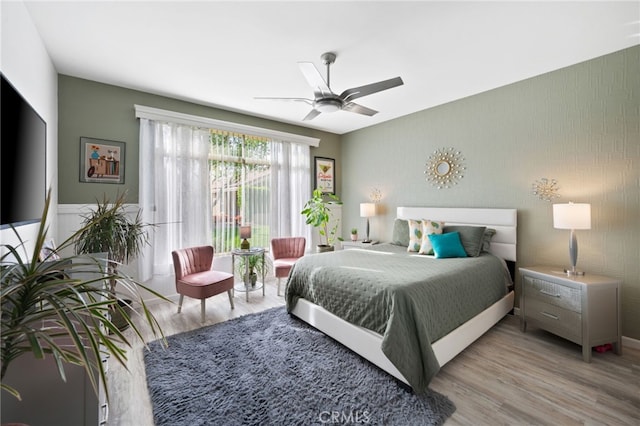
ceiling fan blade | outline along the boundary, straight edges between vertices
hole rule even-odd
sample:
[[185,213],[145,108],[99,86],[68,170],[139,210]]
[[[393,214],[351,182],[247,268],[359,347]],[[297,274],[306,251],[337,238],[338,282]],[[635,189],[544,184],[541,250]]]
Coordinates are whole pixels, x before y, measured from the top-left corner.
[[394,78],[366,85],[345,90],[340,96],[344,101],[348,102],[355,99],[375,93],[395,87],[399,86],[404,84],[401,77]]
[[303,102],[308,104],[310,105],[314,104],[312,99],[304,98],[300,98],[278,97],[254,97],[254,99],[261,100],[271,100],[284,101]]
[[298,62],[301,71],[309,84],[313,89],[315,94],[320,96],[332,93],[329,87],[325,81],[322,76],[313,63],[309,62]]
[[342,110],[352,112],[369,116],[372,116],[378,113],[378,111],[371,109],[355,103],[353,102],[349,102],[345,104],[344,105],[342,109]]
[[319,115],[321,112],[317,110],[313,109],[303,118],[303,121],[307,121],[312,119]]

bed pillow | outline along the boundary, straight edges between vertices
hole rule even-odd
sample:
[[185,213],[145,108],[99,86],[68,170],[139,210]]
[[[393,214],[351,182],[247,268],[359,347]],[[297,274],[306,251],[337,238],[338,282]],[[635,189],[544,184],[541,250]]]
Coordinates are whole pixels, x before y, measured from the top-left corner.
[[418,252],[421,254],[425,254],[430,255],[434,254],[433,248],[428,236],[434,234],[443,234],[444,222],[440,222],[428,220],[422,220],[422,226],[423,236],[420,248]]
[[461,242],[460,235],[458,232],[450,232],[448,233],[427,235],[433,247],[436,258],[452,258],[467,257],[466,252]]
[[465,251],[469,257],[476,257],[480,254],[483,244],[483,239],[486,227],[482,226],[465,226],[460,225],[456,226],[446,226],[443,233],[448,233],[459,232],[460,239]]
[[391,244],[407,247],[409,244],[409,228],[408,221],[403,219],[396,218],[394,222],[392,236]]
[[422,242],[423,235],[422,226],[422,221],[409,219],[408,221],[409,237],[409,242],[407,246],[407,252],[419,252]]
[[496,230],[491,228],[487,228],[484,233],[483,236],[482,248],[481,251],[483,252],[487,252],[490,250],[490,246],[492,237],[496,234]]

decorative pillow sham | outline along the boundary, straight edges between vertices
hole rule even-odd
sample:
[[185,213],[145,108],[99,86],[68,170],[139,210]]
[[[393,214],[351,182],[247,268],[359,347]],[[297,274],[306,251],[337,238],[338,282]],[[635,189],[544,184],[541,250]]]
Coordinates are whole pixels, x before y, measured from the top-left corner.
[[446,226],[444,229],[444,234],[449,233],[458,232],[462,244],[466,253],[470,257],[478,257],[483,246],[483,240],[486,227],[482,226],[468,226],[458,225],[456,226]]
[[427,235],[431,242],[436,258],[454,258],[467,257],[467,254],[461,242],[460,233],[458,232],[450,232],[448,233]]
[[483,252],[487,252],[489,251],[492,237],[496,234],[496,230],[491,228],[487,228],[484,233],[483,236],[482,248],[481,251]]
[[422,220],[422,226],[423,236],[419,251],[418,250],[419,254],[425,254],[430,255],[434,254],[433,247],[429,238],[428,237],[429,235],[438,234],[443,234],[444,222],[440,222],[428,220]]
[[423,233],[422,221],[410,219],[408,220],[409,238],[409,242],[407,248],[407,252],[418,252],[420,249],[422,243]]
[[409,244],[409,228],[408,221],[403,219],[396,218],[394,222],[392,235],[392,239],[391,244],[407,247]]

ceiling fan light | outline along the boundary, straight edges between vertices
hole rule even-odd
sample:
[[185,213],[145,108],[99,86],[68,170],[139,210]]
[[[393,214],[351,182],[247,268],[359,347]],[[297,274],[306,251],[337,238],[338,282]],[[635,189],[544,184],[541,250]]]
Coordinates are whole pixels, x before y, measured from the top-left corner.
[[329,113],[339,111],[342,107],[342,102],[337,99],[333,99],[319,99],[314,102],[314,109],[323,113]]

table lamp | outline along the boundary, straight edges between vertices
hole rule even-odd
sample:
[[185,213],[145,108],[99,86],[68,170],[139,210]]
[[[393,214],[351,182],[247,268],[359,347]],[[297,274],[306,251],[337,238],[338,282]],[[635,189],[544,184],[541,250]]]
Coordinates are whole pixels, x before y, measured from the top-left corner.
[[248,240],[246,239],[251,238],[251,226],[249,225],[243,225],[245,226],[240,226],[240,236],[243,240],[241,243],[241,247],[239,247],[243,250],[249,250],[250,248],[250,244]]
[[591,208],[590,204],[582,203],[570,203],[564,204],[553,204],[553,226],[557,229],[571,229],[569,245],[569,253],[571,264],[571,269],[565,269],[566,275],[584,275],[584,272],[576,269],[578,250],[577,240],[575,230],[582,229],[591,229]]
[[370,231],[369,217],[372,217],[376,215],[376,207],[374,203],[360,203],[360,217],[367,217],[366,228],[366,237],[363,243],[370,243],[371,241],[369,238],[369,229]]

